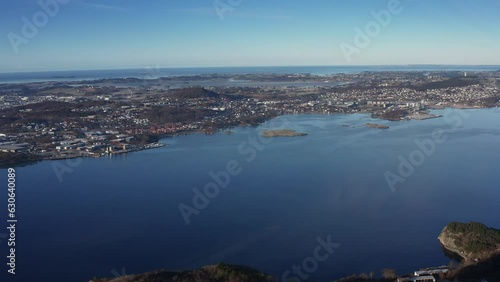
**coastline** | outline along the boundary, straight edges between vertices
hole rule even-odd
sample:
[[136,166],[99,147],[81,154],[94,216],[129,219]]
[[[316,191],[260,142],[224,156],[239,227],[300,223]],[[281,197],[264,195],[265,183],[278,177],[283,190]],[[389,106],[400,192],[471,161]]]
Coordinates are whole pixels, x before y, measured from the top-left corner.
[[38,162],[52,160],[65,160],[83,158],[100,158],[106,156],[125,154],[153,149],[164,147],[169,145],[159,142],[152,142],[154,143],[149,143],[141,146],[142,148],[127,149],[108,153],[101,153],[99,154],[86,152],[79,155],[73,154],[54,156],[53,155],[46,157],[39,155],[34,155],[39,158],[31,161],[9,162],[1,163],[0,168],[16,167],[37,164]]
[[[109,154],[102,154],[96,155],[88,154],[65,156],[55,156],[45,157],[38,155],[39,159],[32,161],[10,162],[0,165],[0,167],[14,167],[24,165],[31,165],[46,160],[60,160],[80,158],[97,158],[117,154],[124,154],[168,146],[168,144],[162,143],[159,141],[141,145],[143,148],[137,148],[117,151]],[[236,127],[232,125],[230,126],[214,128],[208,132],[200,129],[184,130],[180,132],[165,134],[161,134],[155,135],[159,140],[177,136],[181,136],[196,133],[200,133],[208,135],[229,130]],[[492,109],[498,107],[474,107],[452,106],[448,106],[441,108],[433,108],[430,110],[458,109],[462,110],[469,109]],[[314,114],[323,115],[334,115],[347,114],[351,115],[356,114],[371,114],[368,110],[367,112],[347,113],[332,113],[308,112],[298,113],[298,115]],[[376,117],[376,119],[393,121],[394,122],[406,120],[416,120],[420,121],[443,117],[439,115],[434,115],[425,118],[393,120]],[[238,126],[244,126],[257,127],[268,121],[278,117],[288,115],[286,114],[282,115],[272,116],[266,119],[252,124],[240,125]],[[385,125],[367,123],[365,126],[380,129],[388,129]],[[308,133],[302,133],[306,135]]]

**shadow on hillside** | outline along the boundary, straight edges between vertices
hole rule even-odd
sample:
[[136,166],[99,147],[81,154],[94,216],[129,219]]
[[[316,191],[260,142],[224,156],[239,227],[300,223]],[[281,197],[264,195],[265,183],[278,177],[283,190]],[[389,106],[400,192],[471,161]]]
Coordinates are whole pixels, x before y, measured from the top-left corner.
[[460,281],[481,281],[477,279],[485,279],[488,281],[500,281],[500,254],[498,254],[487,260],[477,262],[477,263],[459,268],[454,276]]

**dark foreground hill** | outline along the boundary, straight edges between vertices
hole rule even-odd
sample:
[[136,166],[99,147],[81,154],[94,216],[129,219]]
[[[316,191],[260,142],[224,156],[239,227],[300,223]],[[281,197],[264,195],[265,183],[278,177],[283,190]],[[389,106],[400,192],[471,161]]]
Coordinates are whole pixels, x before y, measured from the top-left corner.
[[[466,223],[458,223],[454,222],[447,225],[440,234],[439,239],[444,248],[461,256],[463,260],[458,267],[449,268],[450,272],[435,275],[436,281],[478,282],[483,281],[500,282],[500,230],[488,227],[482,224],[474,222]],[[95,278],[90,282],[220,282],[274,282],[279,280],[269,275],[248,267],[220,263],[216,265],[202,267],[198,269],[189,271],[171,271],[163,270],[135,275],[130,275],[114,278]],[[343,282],[368,281],[379,281],[383,282],[396,281],[397,276],[394,270],[390,276],[385,269],[382,273],[383,279],[377,279],[370,275],[363,274],[351,276],[337,280]],[[406,279],[400,278],[400,281],[414,281],[412,275],[406,275]]]
[[277,281],[271,276],[248,267],[220,263],[220,264],[210,266],[206,266],[195,270],[187,271],[169,271],[163,270],[136,275],[129,275],[116,278],[102,279],[97,278],[90,281],[95,282],[216,282],[220,281],[235,282],[272,282]]

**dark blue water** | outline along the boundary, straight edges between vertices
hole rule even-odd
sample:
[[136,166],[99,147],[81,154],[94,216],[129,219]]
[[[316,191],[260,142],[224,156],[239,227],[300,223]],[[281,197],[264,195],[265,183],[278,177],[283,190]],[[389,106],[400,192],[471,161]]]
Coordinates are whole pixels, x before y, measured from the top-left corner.
[[0,83],[42,82],[43,81],[67,81],[90,80],[109,78],[129,78],[152,79],[160,77],[183,76],[220,73],[227,74],[242,74],[247,73],[251,74],[272,73],[308,73],[317,75],[321,75],[343,73],[355,73],[367,71],[493,71],[500,70],[500,66],[440,65],[404,65],[402,66],[295,66],[273,67],[230,67],[184,68],[162,68],[155,66],[139,69],[96,70],[60,71],[34,72],[10,73],[0,73]]
[[[279,277],[294,264],[300,264],[315,251],[318,236],[341,245],[309,275],[318,281],[327,281],[350,274],[374,271],[378,276],[382,268],[395,268],[401,274],[423,267],[448,264],[450,260],[441,251],[436,237],[449,221],[479,221],[491,226],[500,227],[498,212],[500,173],[500,109],[483,110],[436,111],[448,117],[430,120],[397,122],[375,121],[365,115],[301,115],[281,117],[256,128],[236,128],[231,136],[222,133],[209,136],[196,134],[163,140],[168,147],[106,158],[85,159],[59,180],[54,171],[54,164],[67,165],[66,161],[48,161],[17,168],[18,227],[17,232],[17,274],[15,279],[6,275],[6,242],[2,239],[0,261],[1,281],[88,281],[95,276],[113,277],[113,273],[137,273],[159,269],[188,269],[223,261],[251,266]],[[193,188],[201,189],[212,180],[208,173],[225,170],[230,161],[238,162],[241,173],[230,178],[230,183],[186,224],[178,208],[181,202],[192,206]],[[386,171],[397,173],[400,155],[406,159],[419,148],[414,141],[430,140],[435,129],[445,130],[446,141],[435,145],[435,149],[403,183],[397,183],[393,193],[383,176]],[[289,128],[308,133],[305,137],[271,139],[267,144],[257,141],[257,150],[250,149],[249,140],[257,138],[260,129],[281,127]],[[6,201],[6,169],[0,171],[3,188],[0,197],[3,208]],[[363,127],[368,121],[390,125],[390,129],[382,130]],[[0,223],[4,227],[7,212],[2,208]]]

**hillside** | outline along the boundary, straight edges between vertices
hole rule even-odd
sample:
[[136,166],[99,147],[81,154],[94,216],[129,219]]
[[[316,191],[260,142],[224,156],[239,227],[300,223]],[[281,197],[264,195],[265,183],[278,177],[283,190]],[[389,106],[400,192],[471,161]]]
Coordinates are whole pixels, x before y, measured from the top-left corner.
[[433,82],[427,82],[423,84],[419,85],[415,85],[410,88],[412,88],[418,91],[422,91],[438,89],[443,89],[453,87],[463,87],[480,84],[480,80],[478,78],[470,77],[454,77],[446,80]]
[[273,277],[248,267],[219,263],[220,264],[209,266],[205,266],[195,270],[187,271],[169,271],[163,270],[136,275],[129,275],[116,278],[95,278],[89,282],[163,282],[214,282],[218,281],[237,282],[253,282],[272,282],[276,281]]
[[214,92],[201,87],[192,87],[188,88],[185,88],[173,90],[171,94],[170,93],[170,97],[178,99],[191,99],[210,98],[214,98],[221,97],[223,96],[218,93]]

